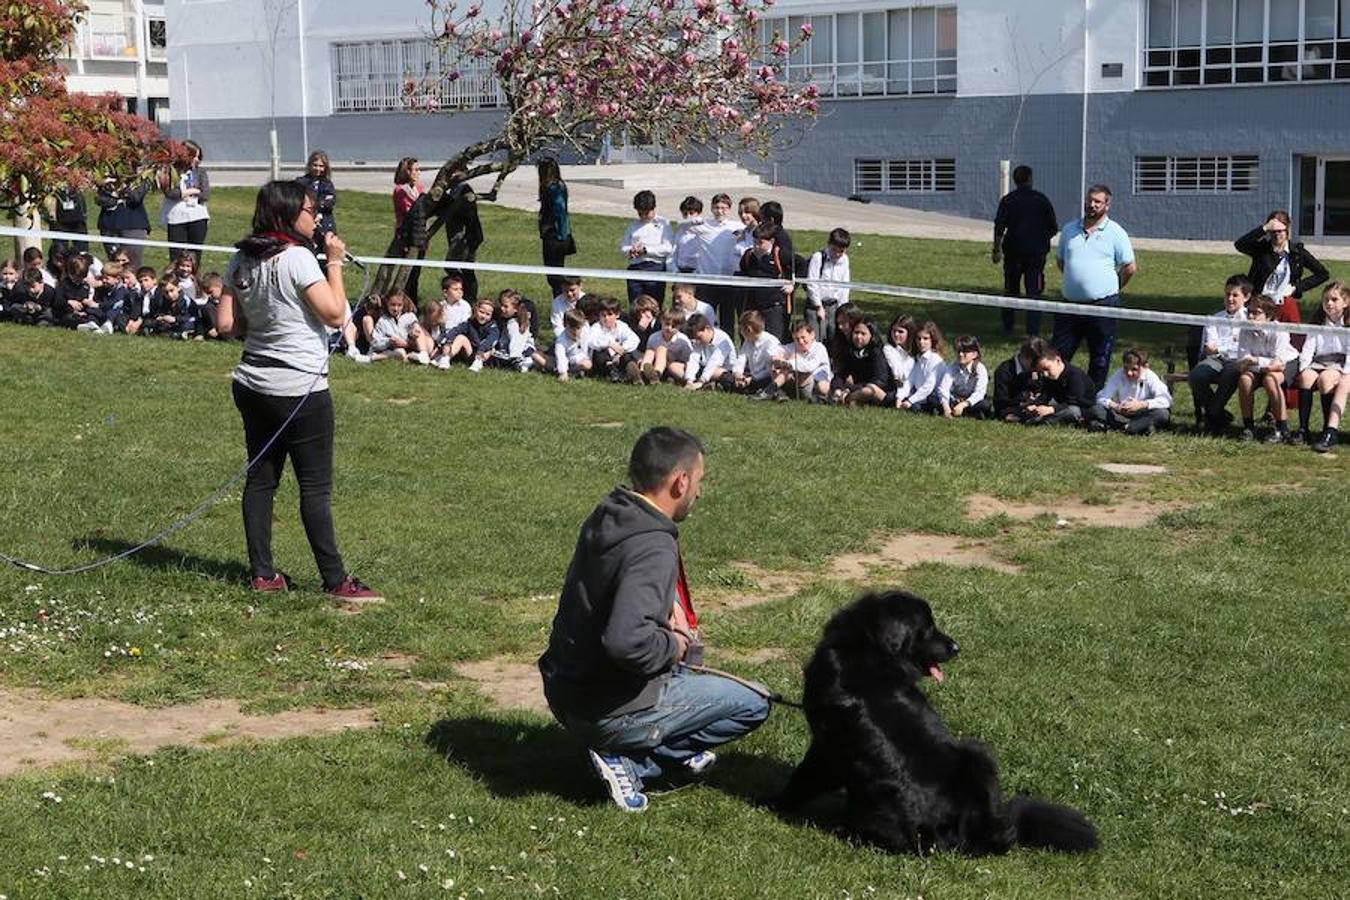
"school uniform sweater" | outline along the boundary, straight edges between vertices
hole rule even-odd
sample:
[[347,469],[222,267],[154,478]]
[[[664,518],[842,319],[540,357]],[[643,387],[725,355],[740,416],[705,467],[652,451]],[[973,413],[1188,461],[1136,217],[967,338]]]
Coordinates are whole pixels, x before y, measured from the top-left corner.
[[468,338],[472,347],[472,352],[476,355],[487,355],[497,346],[500,335],[499,327],[495,319],[490,319],[486,324],[480,324],[476,318],[471,318],[455,328],[450,339],[462,335]]
[[985,400],[987,395],[989,378],[987,367],[978,359],[970,369],[962,367],[958,361],[953,360],[945,366],[940,376],[937,390],[940,401],[949,405],[965,401],[972,407]]
[[873,385],[887,391],[892,383],[891,373],[882,348],[878,343],[874,332],[871,342],[861,349],[851,346],[849,351],[843,358],[837,374],[840,379],[850,383],[855,388],[860,388],[866,385]]
[[1021,360],[1015,356],[1006,360],[997,367],[993,376],[993,403],[995,415],[1001,418],[1019,411],[1024,403],[1031,398],[1032,370],[1024,367]]
[[395,339],[406,341],[413,326],[417,324],[416,315],[410,312],[404,312],[396,319],[389,315],[382,315],[376,323],[371,339],[371,351],[376,352],[382,352],[391,348]]
[[1096,387],[1091,378],[1083,370],[1066,363],[1059,378],[1052,380],[1042,374],[1040,381],[1040,394],[1037,400],[1038,405],[1050,405],[1057,411],[1071,405],[1076,406],[1085,414],[1096,403]]

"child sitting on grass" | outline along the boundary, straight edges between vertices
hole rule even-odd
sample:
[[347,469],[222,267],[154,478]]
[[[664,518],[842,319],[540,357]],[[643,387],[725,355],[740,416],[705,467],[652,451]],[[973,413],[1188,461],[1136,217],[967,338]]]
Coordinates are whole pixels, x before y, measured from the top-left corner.
[[498,299],[499,311],[498,322],[499,338],[491,361],[494,366],[524,372],[530,371],[534,363],[535,343],[531,328],[532,322],[531,311],[524,305],[522,296],[515,290],[507,289],[500,292]]
[[555,372],[559,382],[567,382],[572,375],[583,377],[592,370],[592,362],[589,327],[583,313],[576,309],[569,309],[564,312],[562,320],[563,326],[554,345],[551,361],[536,351],[534,361],[539,370]]
[[1103,388],[1097,395],[1095,403],[1088,412],[1088,426],[1091,431],[1119,430],[1132,435],[1149,435],[1169,421],[1172,396],[1165,383],[1148,366],[1148,355],[1140,348],[1129,348],[1122,354],[1122,367],[1112,374]]
[[632,300],[626,319],[628,326],[638,338],[639,342],[637,352],[640,356],[645,353],[651,336],[660,331],[661,307],[653,297],[643,294]]
[[410,352],[416,352],[413,330],[417,325],[417,318],[408,295],[400,289],[394,289],[385,295],[382,304],[382,314],[375,324],[371,337],[370,348],[370,360],[375,361],[389,359],[406,360]]
[[176,338],[189,339],[195,326],[191,301],[182,295],[176,275],[171,271],[160,277],[159,284],[152,298],[149,320],[143,324],[143,331],[150,334],[160,334]]
[[[1261,329],[1244,329],[1240,335],[1236,365],[1239,403],[1243,426],[1239,439],[1246,442],[1255,440],[1254,393],[1258,385],[1264,388],[1269,399],[1269,407],[1277,427],[1265,440],[1269,445],[1289,442],[1288,412],[1285,400],[1285,388],[1294,382],[1298,372],[1297,365],[1298,354],[1286,332]],[[1280,308],[1269,296],[1263,294],[1252,298],[1247,303],[1247,320],[1252,323],[1263,324],[1274,320]]]
[[639,338],[621,318],[619,303],[612,298],[604,298],[600,303],[600,320],[590,326],[590,343],[592,348],[593,370],[597,377],[606,377],[613,381],[624,380],[634,383],[640,381],[640,367],[638,357]]
[[685,328],[685,333],[691,341],[691,354],[686,370],[685,389],[690,390],[699,390],[717,383],[734,359],[735,351],[733,343],[729,335],[714,326],[706,316],[696,313],[688,318]]
[[682,310],[674,309],[663,314],[661,318],[661,329],[651,336],[641,360],[641,372],[643,380],[650,386],[668,378],[680,384],[683,380],[691,351],[691,342],[683,332],[686,318]]
[[563,276],[561,280],[562,292],[553,299],[551,310],[551,324],[555,337],[559,335],[564,331],[565,325],[563,319],[564,315],[567,311],[579,308],[579,304],[585,295],[582,280],[579,276]]
[[993,377],[993,404],[995,418],[1005,422],[1020,422],[1028,417],[1027,410],[1037,393],[1035,362],[1044,347],[1041,338],[1033,337],[1024,342],[1015,354],[996,368]]
[[683,283],[678,283],[672,286],[672,309],[677,309],[683,312],[687,321],[695,314],[703,315],[715,328],[719,325],[719,318],[716,310],[708,303],[697,298],[695,286]]
[[829,356],[824,344],[816,340],[815,330],[809,320],[799,320],[792,325],[793,343],[784,347],[784,355],[775,361],[775,384],[790,397],[802,398],[818,402],[828,399],[832,377]]
[[931,321],[926,321],[915,332],[915,362],[906,391],[897,392],[897,408],[920,412],[937,412],[941,410],[940,399],[937,391],[939,380],[945,361],[942,355],[943,345],[943,336],[937,325]]
[[446,329],[453,329],[469,319],[472,313],[471,305],[465,298],[462,276],[455,274],[443,276],[441,283],[442,291],[442,298],[439,304],[443,311],[442,323]]
[[832,401],[850,406],[882,404],[892,383],[889,369],[875,324],[872,320],[865,318],[860,310],[849,313],[847,331],[850,341],[850,349],[836,369],[830,395]]
[[755,399],[766,400],[778,397],[778,387],[774,378],[774,362],[784,357],[781,342],[766,330],[764,318],[757,310],[743,312],[740,318],[741,348],[734,361],[730,378],[724,386],[735,392],[751,395]]
[[1059,350],[1051,344],[1043,343],[1036,364],[1039,387],[1038,396],[1028,408],[1029,415],[1023,422],[1029,425],[1077,425],[1082,423],[1086,414],[1096,402],[1096,386],[1086,372],[1064,361]]
[[475,373],[480,372],[498,344],[500,333],[495,317],[496,305],[491,299],[481,296],[474,306],[473,313],[470,319],[456,327],[451,333],[448,354],[448,360],[464,359],[468,364],[468,370]]
[[989,414],[989,404],[987,398],[989,378],[987,369],[982,360],[981,348],[978,339],[972,336],[959,336],[955,342],[956,358],[945,366],[939,380],[937,394],[942,414],[946,417],[969,417],[979,419],[987,418]]
[[210,271],[199,280],[200,292],[194,300],[196,316],[196,332],[194,336],[196,340],[216,339],[220,337],[217,326],[218,314],[224,283],[222,275]]
[[893,319],[888,331],[887,342],[882,350],[891,373],[892,388],[882,402],[884,406],[895,407],[902,392],[906,392],[915,361],[915,340],[917,324],[912,316],[900,312]]

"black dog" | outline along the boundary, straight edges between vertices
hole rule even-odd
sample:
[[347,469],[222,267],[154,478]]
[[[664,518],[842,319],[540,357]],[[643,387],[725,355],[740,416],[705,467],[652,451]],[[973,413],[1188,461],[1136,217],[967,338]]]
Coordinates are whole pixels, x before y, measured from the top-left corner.
[[919,597],[900,591],[867,594],[832,617],[805,672],[804,707],[813,739],[807,753],[776,802],[780,809],[794,809],[821,793],[842,787],[846,790],[848,829],[853,837],[889,850],[922,853],[948,849],[975,855],[1007,852],[1015,843],[1070,852],[1092,850],[1098,845],[1094,825],[1079,811],[1020,795],[1006,803],[1000,792],[997,765],[990,751],[978,741],[952,737],[918,685],[922,677],[944,678],[940,665],[957,655],[958,645],[936,627],[929,605]]

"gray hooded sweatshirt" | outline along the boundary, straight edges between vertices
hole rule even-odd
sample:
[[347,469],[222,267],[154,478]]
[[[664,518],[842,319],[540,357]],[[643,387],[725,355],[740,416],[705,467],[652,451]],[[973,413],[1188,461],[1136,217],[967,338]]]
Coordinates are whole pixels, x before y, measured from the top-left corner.
[[625,488],[617,487],[600,503],[584,523],[565,580],[548,647],[539,662],[546,697],[555,714],[569,713],[589,719],[599,719],[652,707],[677,660],[678,642],[668,622],[677,597],[679,558],[677,525],[647,500]]

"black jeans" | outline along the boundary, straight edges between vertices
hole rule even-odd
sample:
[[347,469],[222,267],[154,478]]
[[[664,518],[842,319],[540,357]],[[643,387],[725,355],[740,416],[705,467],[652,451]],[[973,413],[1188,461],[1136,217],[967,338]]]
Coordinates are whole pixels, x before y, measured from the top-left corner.
[[[202,219],[180,224],[168,224],[167,229],[168,240],[174,242],[201,245],[205,243],[209,226],[209,219]],[[200,267],[201,250],[186,251],[180,248],[172,248],[170,252],[172,257],[176,258],[185,252],[191,252]]]
[[[563,267],[566,263],[565,243],[558,241],[545,239],[541,241],[542,259],[543,265],[547,267]],[[559,274],[551,274],[546,276],[553,297],[559,296],[564,292],[563,275]]]
[[[301,519],[325,587],[331,588],[343,582],[347,574],[337,546],[331,511],[334,436],[335,432],[333,404],[328,390],[311,393],[297,415],[247,475],[242,504],[251,575],[269,577],[276,574],[271,552],[273,502],[287,456],[291,459],[299,486]],[[243,419],[248,457],[254,460],[302,398],[264,395],[233,381],[233,397]]]
[[[1027,256],[1016,254],[1006,254],[1003,259],[1004,291],[1006,296],[1019,296],[1019,288],[1025,285],[1025,297],[1030,298],[1039,298],[1043,295],[1045,280],[1044,275],[1045,255]],[[1038,336],[1040,330],[1041,312],[1029,309],[1026,313],[1026,336]],[[1015,326],[1015,310],[1005,308],[1000,310],[1004,334],[1011,334]]]

